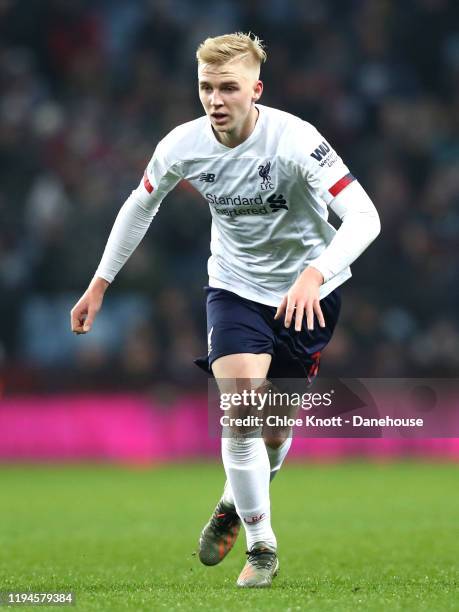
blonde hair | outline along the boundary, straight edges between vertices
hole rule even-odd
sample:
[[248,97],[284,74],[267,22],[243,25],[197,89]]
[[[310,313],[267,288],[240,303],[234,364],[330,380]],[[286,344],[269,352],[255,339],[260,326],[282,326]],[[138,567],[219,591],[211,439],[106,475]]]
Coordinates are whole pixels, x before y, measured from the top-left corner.
[[259,67],[266,61],[267,55],[264,46],[263,41],[250,32],[247,34],[240,32],[205,39],[199,46],[196,53],[198,64],[223,64],[234,59],[244,59],[248,58]]

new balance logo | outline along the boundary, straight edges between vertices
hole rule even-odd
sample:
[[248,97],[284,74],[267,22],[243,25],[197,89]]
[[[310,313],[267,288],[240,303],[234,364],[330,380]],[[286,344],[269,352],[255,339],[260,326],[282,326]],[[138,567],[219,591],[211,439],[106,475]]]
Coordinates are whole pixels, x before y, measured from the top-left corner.
[[199,181],[210,183],[216,182],[215,181],[215,174],[211,173],[201,173],[199,179]]
[[273,212],[276,212],[282,209],[288,210],[287,202],[282,194],[276,195],[278,194],[273,194],[267,198],[267,202],[269,202],[271,210],[272,208]]
[[244,518],[244,522],[247,524],[254,524],[258,522],[264,518],[265,517],[265,513],[261,513],[261,514],[253,516],[249,518]]
[[320,162],[331,149],[330,145],[325,141],[323,141],[314,151],[314,152],[310,154],[313,158]]

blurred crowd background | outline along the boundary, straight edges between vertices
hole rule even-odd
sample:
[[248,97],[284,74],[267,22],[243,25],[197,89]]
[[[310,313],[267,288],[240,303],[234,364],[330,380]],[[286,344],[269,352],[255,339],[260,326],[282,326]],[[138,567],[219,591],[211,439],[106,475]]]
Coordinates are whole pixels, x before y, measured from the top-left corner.
[[119,388],[144,388],[154,383],[205,384],[205,378],[192,359],[206,353],[204,295],[211,219],[207,204],[184,182],[165,200],[145,239],[109,290],[93,332],[77,338],[70,333],[69,311],[93,276],[118,209],[139,181],[158,140],[174,127],[203,114],[197,94],[195,49],[204,38],[234,31],[253,31],[267,43],[268,59],[261,72],[266,87],[261,103],[287,110],[315,124],[338,151],[369,193],[382,216],[382,234],[353,267],[354,278],[342,287],[343,309],[340,324],[323,360],[322,375],[372,377],[456,377],[459,365],[459,139],[459,51],[458,4],[447,0],[249,0],[127,0],[0,0],[0,361],[5,391]]

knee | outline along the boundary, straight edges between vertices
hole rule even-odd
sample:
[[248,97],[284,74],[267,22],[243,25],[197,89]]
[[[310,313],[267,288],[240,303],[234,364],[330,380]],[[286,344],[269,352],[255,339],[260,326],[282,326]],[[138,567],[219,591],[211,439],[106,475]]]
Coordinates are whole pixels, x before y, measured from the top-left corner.
[[222,452],[223,456],[239,464],[250,463],[257,454],[260,444],[263,444],[261,437],[261,432],[255,432],[255,435],[251,436],[241,436],[237,435],[233,432],[227,432],[227,435],[222,437]]
[[285,434],[283,435],[266,435],[263,437],[265,445],[274,450],[278,449],[284,443],[288,436],[289,435]]

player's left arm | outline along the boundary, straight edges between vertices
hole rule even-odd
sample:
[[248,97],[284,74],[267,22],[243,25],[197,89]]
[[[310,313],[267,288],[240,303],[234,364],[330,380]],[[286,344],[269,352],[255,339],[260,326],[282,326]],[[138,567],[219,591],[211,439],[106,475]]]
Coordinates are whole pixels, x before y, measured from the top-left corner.
[[359,257],[380,232],[381,227],[378,213],[370,198],[342,161],[315,129],[316,144],[305,164],[305,178],[309,184],[341,219],[341,225],[331,242],[318,257],[310,262],[308,266],[299,276],[279,305],[275,316],[277,320],[285,311],[285,326],[289,328],[294,317],[296,330],[300,332],[305,315],[308,329],[312,331],[315,313],[320,326],[324,327],[325,323],[320,304],[320,286],[344,270]]
[[381,229],[380,219],[377,211],[367,193],[357,180],[353,180],[330,202],[329,206],[342,221],[338,230],[331,242],[320,256],[310,262],[309,266],[314,268],[321,273],[325,283],[341,272],[357,259],[378,235]]

